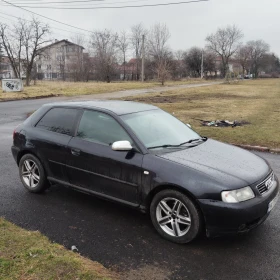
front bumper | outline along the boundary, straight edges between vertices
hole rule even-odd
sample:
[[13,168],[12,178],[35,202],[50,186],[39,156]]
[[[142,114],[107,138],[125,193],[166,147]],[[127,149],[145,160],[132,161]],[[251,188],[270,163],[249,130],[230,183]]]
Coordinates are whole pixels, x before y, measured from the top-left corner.
[[275,181],[273,185],[269,191],[263,195],[259,195],[252,199],[247,201],[233,204],[226,203],[222,201],[218,201],[203,199],[197,200],[200,206],[204,215],[206,226],[206,232],[207,236],[212,237],[228,234],[233,234],[247,232],[261,224],[269,216],[270,212],[268,212],[270,202],[279,195],[279,180],[275,177]]

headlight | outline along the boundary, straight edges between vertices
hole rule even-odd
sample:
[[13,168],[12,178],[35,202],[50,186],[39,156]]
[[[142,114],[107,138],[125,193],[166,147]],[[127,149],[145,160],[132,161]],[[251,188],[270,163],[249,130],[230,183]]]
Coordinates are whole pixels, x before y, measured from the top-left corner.
[[244,188],[236,190],[228,191],[224,191],[221,193],[222,197],[222,201],[228,203],[236,203],[249,200],[255,197],[255,195],[251,188],[249,187],[244,187]]

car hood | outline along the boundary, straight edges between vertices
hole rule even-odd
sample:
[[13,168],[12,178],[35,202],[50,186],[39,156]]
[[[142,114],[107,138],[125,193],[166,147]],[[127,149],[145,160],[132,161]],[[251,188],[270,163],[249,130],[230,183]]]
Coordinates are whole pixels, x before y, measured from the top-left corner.
[[252,184],[264,178],[269,173],[270,169],[268,165],[263,159],[252,153],[237,147],[219,142],[211,139],[208,139],[207,141],[197,146],[182,150],[165,154],[157,155],[162,158],[184,165],[187,167],[194,169],[207,175],[222,183],[227,182],[231,183],[232,187],[239,186],[239,187]]

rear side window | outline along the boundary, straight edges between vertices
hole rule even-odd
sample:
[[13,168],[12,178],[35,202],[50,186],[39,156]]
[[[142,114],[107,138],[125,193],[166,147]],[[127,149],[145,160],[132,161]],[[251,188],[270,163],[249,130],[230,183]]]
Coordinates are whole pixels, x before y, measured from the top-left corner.
[[96,111],[85,111],[81,119],[77,134],[77,136],[86,140],[97,143],[107,145],[112,145],[114,142],[126,140],[133,144],[132,140],[126,132],[116,120],[110,116],[104,113]]
[[71,135],[73,131],[78,112],[78,110],[77,109],[67,108],[53,108],[45,114],[41,120],[37,123],[36,127],[54,132],[67,135]]

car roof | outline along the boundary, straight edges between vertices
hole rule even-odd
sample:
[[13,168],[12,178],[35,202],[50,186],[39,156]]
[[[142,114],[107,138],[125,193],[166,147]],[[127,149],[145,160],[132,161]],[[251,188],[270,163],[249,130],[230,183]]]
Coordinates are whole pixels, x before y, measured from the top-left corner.
[[50,103],[43,106],[54,107],[59,107],[80,108],[84,108],[101,109],[109,111],[114,113],[117,115],[122,115],[146,111],[159,109],[159,108],[155,106],[142,103],[127,101],[104,100],[103,100],[97,100],[93,101],[87,101],[71,102],[73,101],[67,102],[62,102]]

